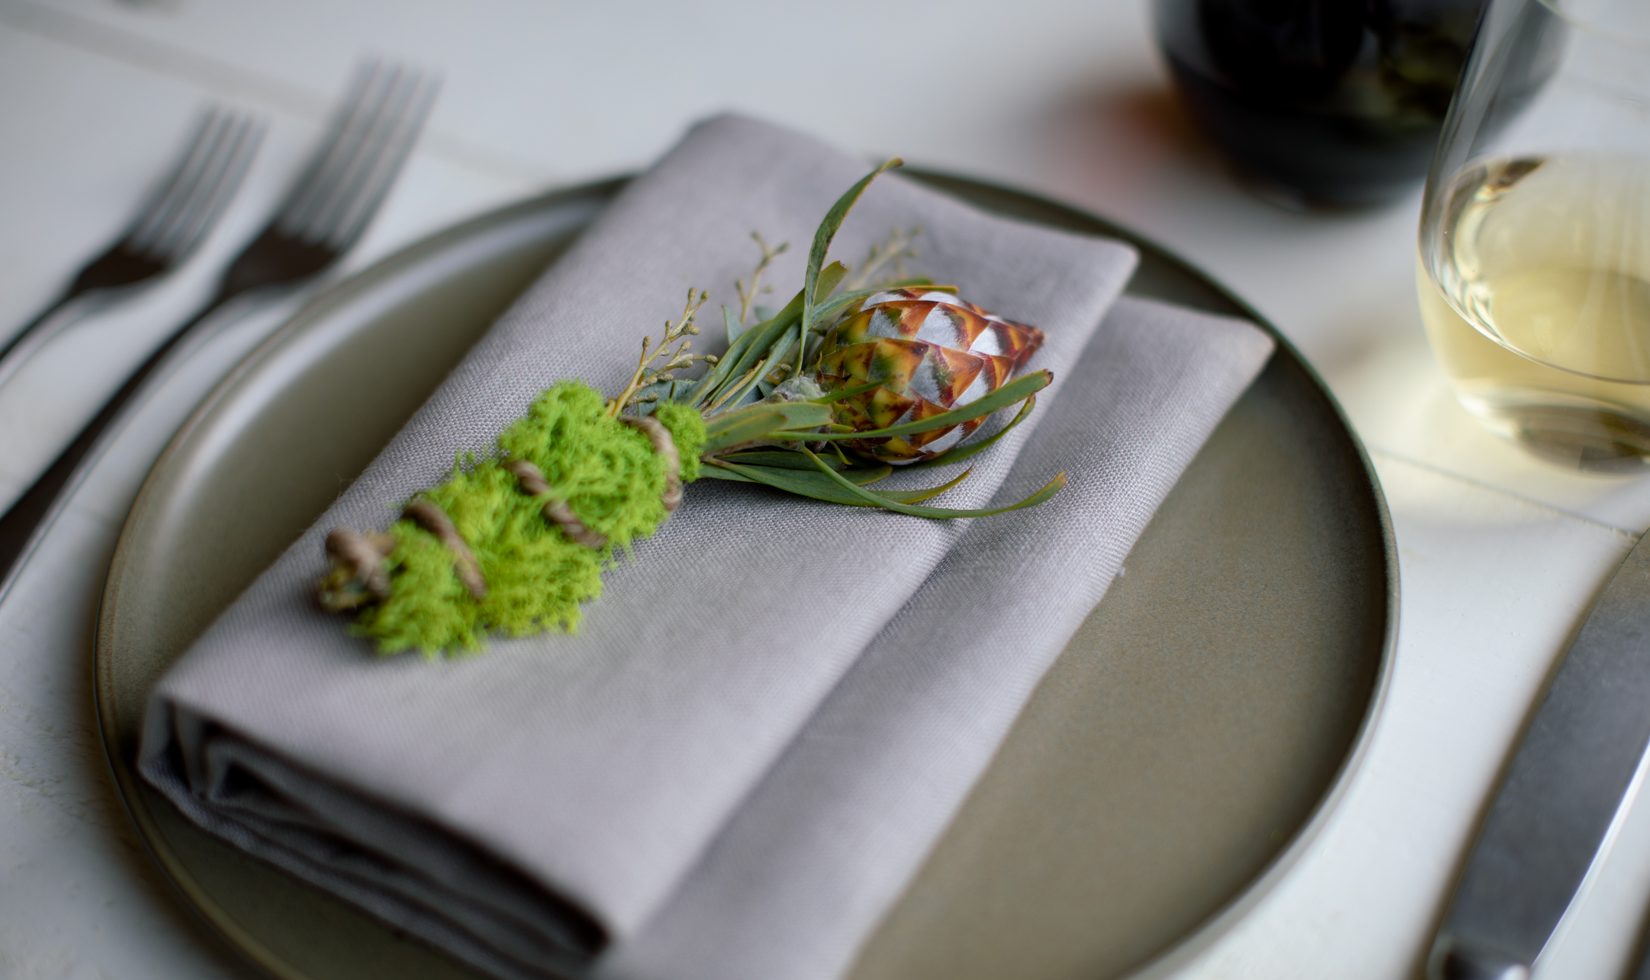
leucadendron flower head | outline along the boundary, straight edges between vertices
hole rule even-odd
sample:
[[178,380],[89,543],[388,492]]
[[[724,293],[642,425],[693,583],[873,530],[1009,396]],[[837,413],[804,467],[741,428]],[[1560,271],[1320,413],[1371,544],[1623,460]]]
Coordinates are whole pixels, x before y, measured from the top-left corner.
[[[860,389],[836,403],[836,420],[858,432],[871,431],[943,416],[1001,388],[1044,342],[1042,330],[996,316],[947,292],[918,286],[884,290],[866,298],[860,307],[828,330],[819,356],[818,381],[827,392]],[[976,418],[906,435],[848,441],[845,445],[862,456],[899,465],[933,459],[963,441],[983,420]],[[879,382],[866,391],[866,382]]]

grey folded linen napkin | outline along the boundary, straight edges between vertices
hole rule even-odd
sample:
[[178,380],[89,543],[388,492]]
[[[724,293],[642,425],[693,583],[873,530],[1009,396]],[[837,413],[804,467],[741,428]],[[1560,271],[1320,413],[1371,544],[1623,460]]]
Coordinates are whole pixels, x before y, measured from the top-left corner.
[[[440,479],[460,450],[482,451],[542,388],[572,376],[614,392],[628,375],[642,339],[677,311],[689,285],[711,289],[713,310],[752,267],[751,231],[794,244],[768,279],[794,289],[818,218],[868,166],[805,137],[743,118],[725,117],[702,124],[626,190],[497,325],[331,509],[203,634],[152,691],[139,758],[143,774],[200,826],[499,976],[534,977],[581,970],[604,946],[633,937],[660,908],[842,676],[966,530],[968,525],[805,501],[754,487],[704,481],[691,487],[677,516],[605,575],[605,595],[587,606],[580,633],[495,641],[485,655],[430,663],[413,655],[383,660],[312,603],[312,583],[324,568],[322,538],[332,526],[383,527],[397,502]],[[1132,270],[1136,257],[1125,245],[994,217],[894,175],[874,183],[841,231],[835,254],[857,258],[895,226],[923,227],[921,270],[991,311],[1044,328],[1048,338],[1031,363],[1055,374],[1031,419],[971,462],[974,475],[943,502],[970,509],[990,500]]]
[[1269,337],[1248,323],[1125,297],[1117,303],[1073,370],[1074,378],[1044,417],[997,495],[1002,503],[1024,498],[1047,468],[1068,471],[1071,483],[1054,499],[1033,509],[975,521],[895,618],[883,628],[718,836],[672,898],[635,937],[618,942],[598,963],[603,980],[833,980],[846,974],[860,948],[909,882],[984,769],[1044,673],[1107,590],[1149,519],[1230,406],[1263,367],[1274,346]]

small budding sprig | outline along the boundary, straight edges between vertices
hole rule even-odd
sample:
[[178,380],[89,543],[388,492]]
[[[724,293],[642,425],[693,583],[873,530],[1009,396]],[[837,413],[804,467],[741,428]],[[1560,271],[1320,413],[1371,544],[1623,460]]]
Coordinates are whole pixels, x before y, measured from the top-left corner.
[[882,243],[871,245],[866,259],[859,269],[848,278],[844,285],[850,290],[863,288],[877,283],[875,276],[886,264],[893,263],[892,274],[884,278],[890,282],[906,279],[905,260],[919,257],[919,253],[914,247],[914,241],[925,232],[921,225],[908,228],[896,227],[891,230],[887,239]]
[[[657,394],[637,395],[641,390],[655,384],[675,380],[675,371],[691,369],[697,361],[713,366],[719,362],[715,355],[697,355],[690,353],[691,337],[701,332],[694,322],[697,312],[708,299],[708,292],[689,287],[683,315],[674,322],[667,321],[663,338],[656,348],[652,347],[652,337],[643,337],[641,355],[632,377],[622,393],[608,403],[606,414],[611,418],[618,418],[623,411],[639,401],[657,401]],[[661,367],[652,367],[653,362],[666,358]],[[673,352],[668,349],[672,343],[679,344]]]
[[736,291],[740,302],[739,325],[745,325],[752,312],[755,299],[758,295],[772,293],[772,285],[760,285],[761,277],[776,257],[786,252],[790,246],[787,241],[775,247],[770,247],[759,231],[752,231],[751,236],[761,250],[762,256],[754,271],[748,289],[742,280],[735,283]]

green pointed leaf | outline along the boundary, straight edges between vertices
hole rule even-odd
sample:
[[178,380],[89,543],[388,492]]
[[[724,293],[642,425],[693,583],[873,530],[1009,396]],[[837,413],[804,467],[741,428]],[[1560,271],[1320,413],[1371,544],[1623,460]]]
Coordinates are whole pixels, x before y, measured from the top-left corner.
[[730,411],[706,421],[708,442],[703,454],[707,455],[723,447],[716,444],[725,440],[730,446],[760,438],[772,429],[773,425],[781,416],[776,412],[768,410],[768,406],[754,406]]
[[801,292],[774,317],[743,329],[713,369],[707,372],[692,395],[692,404],[700,408],[714,403],[730,380],[740,378],[754,366],[761,356],[761,350],[752,351],[759,341],[766,337],[776,336],[775,329],[784,330],[784,321],[793,321],[800,318]]
[[830,407],[807,401],[762,403],[722,413],[707,420],[707,441],[701,452],[705,455],[753,441],[774,438],[773,432],[789,433],[779,438],[794,439],[811,438],[808,430],[831,423],[833,418]]
[[[744,467],[781,479],[796,481],[800,480],[803,484],[834,485],[831,481],[825,480],[816,469],[798,470],[787,467]],[[884,467],[842,470],[843,478],[857,486],[864,486],[878,482],[891,474],[892,467]]]
[[[727,385],[741,378],[765,358],[764,353],[788,327],[800,321],[803,297],[800,291],[787,306],[777,312],[761,310],[770,314],[749,328],[742,328],[716,366],[707,372],[680,400],[701,408],[715,403],[728,393]],[[883,290],[912,285],[952,292],[957,290],[951,286],[931,286],[926,279],[908,279],[886,286],[852,291],[830,297],[819,306],[816,324],[827,323],[831,317],[853,303]],[[830,294],[848,272],[840,263],[834,263],[821,272],[819,282],[820,292]],[[728,315],[724,307],[725,328]],[[735,399],[727,398],[724,403],[732,403]]]
[[773,338],[800,319],[802,299],[800,292],[772,318],[760,322],[741,332],[737,350],[731,350],[727,362],[736,365],[742,365],[735,370],[735,375],[747,369],[763,356],[766,346],[771,343]]
[[735,374],[735,369],[759,334],[767,329],[771,321],[764,321],[744,330],[730,346],[728,351],[719,359],[719,363],[705,373],[689,395],[688,402],[695,407],[703,409],[715,403],[731,379],[740,377],[748,367]]
[[[826,214],[818,228],[811,247],[805,275],[801,323],[803,335],[814,326],[818,312],[814,306],[820,296],[820,272],[831,243],[846,216],[872,181],[884,171],[903,165],[903,161],[896,157],[890,159],[857,182],[835,202]],[[828,295],[831,289],[825,289],[823,295]]]
[[754,386],[782,365],[786,363],[791,350],[795,348],[799,335],[798,327],[792,327],[786,331],[770,349],[770,355],[761,361],[755,374],[749,383]]
[[946,483],[939,486],[920,490],[908,491],[876,491],[880,496],[906,504],[914,504],[939,495],[955,487],[970,477],[972,472],[971,468]]
[[960,408],[918,421],[885,428],[847,433],[788,434],[776,433],[773,438],[805,438],[809,441],[841,439],[862,439],[898,436],[929,431],[987,415],[1005,406],[1029,397],[1052,381],[1052,374],[1046,370],[1033,373],[1009,383],[996,391]]
[[753,422],[760,421],[767,423],[771,427],[766,431],[801,431],[805,437],[807,429],[832,423],[833,417],[829,407],[806,401],[785,402],[778,401],[758,404],[735,412],[730,412],[707,421],[707,429],[715,434],[735,428],[744,429]]
[[748,386],[737,398],[731,398],[723,404],[722,412],[728,412],[736,409],[752,407],[763,400],[759,385]]
[[[807,457],[798,452],[774,448],[763,448],[726,453],[716,457],[722,460],[748,466],[765,466],[813,472],[816,467]],[[849,462],[840,462],[827,456],[826,463],[838,469],[846,469],[855,465]],[[884,476],[892,472],[892,467],[885,464],[860,467],[873,470],[887,470]]]
[[989,447],[1004,436],[1030,415],[1036,405],[1036,395],[1034,394],[1024,401],[1020,410],[1010,422],[996,433],[975,442],[956,447],[931,459],[903,467],[906,470],[922,470],[952,464],[975,455]]
[[758,483],[761,482],[743,475],[730,468],[707,461],[707,465],[701,468],[701,478],[715,479],[735,482]]
[[[724,400],[731,402],[742,396],[754,379],[746,379],[746,375],[761,362],[772,361],[772,365],[759,372],[758,377],[766,374],[779,362],[771,357],[772,349],[784,339],[787,350],[796,340],[788,336],[800,323],[804,296],[800,292],[777,316],[746,330],[713,371],[707,374],[705,386],[693,392],[693,405],[704,407]],[[828,292],[836,287],[848,271],[839,263],[833,263],[817,277],[821,288]],[[739,391],[730,389],[730,384],[739,384]]]
[[750,482],[760,483],[797,495],[843,505],[873,507],[905,506],[941,493],[953,487],[967,477],[966,473],[940,487],[909,491],[868,491],[859,488],[862,484],[874,482],[875,471],[847,470],[843,476],[833,473],[829,479],[816,469],[804,471],[776,467],[748,466],[726,462],[726,456],[710,460],[705,472],[719,471],[733,474]]
[[879,506],[898,513],[938,519],[990,516],[1037,505],[1053,497],[1066,484],[1066,475],[1062,472],[1031,496],[1015,504],[1000,508],[971,510],[958,510],[910,505],[889,499],[887,494],[880,494],[862,489],[844,478],[826,465],[812,452],[803,447],[802,451],[818,462],[819,472],[853,495],[873,506]]
[[730,352],[740,336],[745,332],[745,328],[726,305],[721,308]]
[[822,501],[853,506],[868,506],[834,484],[818,478],[818,473],[809,474],[797,471],[759,467],[745,467],[711,459],[703,471],[705,475],[715,474],[719,478],[740,480],[769,486],[788,493]]
[[[801,291],[774,318],[765,324],[767,328],[763,334],[753,340],[749,348],[744,351],[744,363],[747,367],[769,357],[774,343],[800,323],[805,305],[805,291]],[[817,279],[818,287],[828,293],[835,288],[847,274],[848,269],[839,262],[835,262],[819,272]]]

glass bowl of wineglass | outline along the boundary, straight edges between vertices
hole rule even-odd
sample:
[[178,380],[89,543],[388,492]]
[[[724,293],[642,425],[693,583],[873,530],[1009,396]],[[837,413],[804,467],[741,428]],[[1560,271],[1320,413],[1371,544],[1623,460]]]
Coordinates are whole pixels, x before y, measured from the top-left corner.
[[1417,273],[1421,308],[1429,339],[1461,403],[1490,428],[1547,458],[1584,470],[1641,473],[1650,465],[1650,3],[1645,0],[1491,0],[1429,174],[1420,227]]

